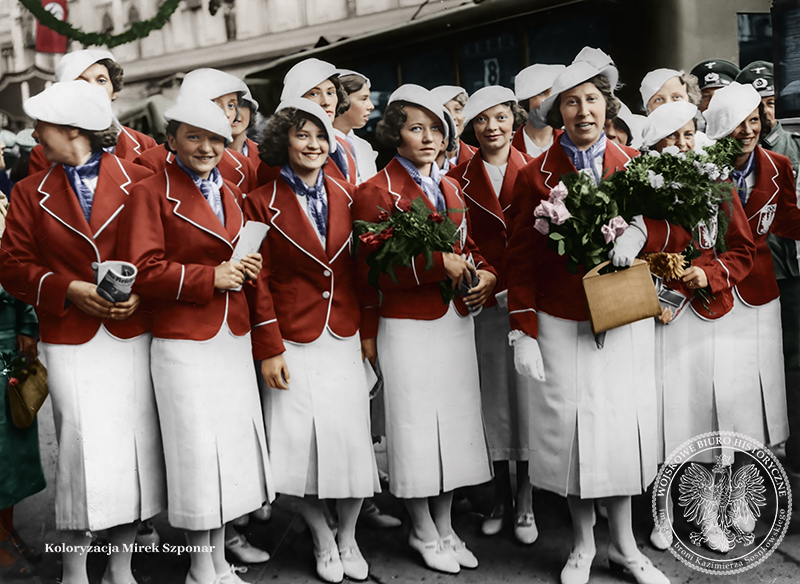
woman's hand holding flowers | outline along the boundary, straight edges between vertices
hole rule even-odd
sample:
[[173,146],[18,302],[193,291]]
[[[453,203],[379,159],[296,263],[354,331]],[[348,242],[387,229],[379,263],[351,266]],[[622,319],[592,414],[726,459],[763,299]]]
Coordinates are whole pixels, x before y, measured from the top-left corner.
[[707,276],[703,269],[696,266],[691,266],[685,270],[682,280],[689,288],[694,290],[706,288],[708,285],[708,281]]

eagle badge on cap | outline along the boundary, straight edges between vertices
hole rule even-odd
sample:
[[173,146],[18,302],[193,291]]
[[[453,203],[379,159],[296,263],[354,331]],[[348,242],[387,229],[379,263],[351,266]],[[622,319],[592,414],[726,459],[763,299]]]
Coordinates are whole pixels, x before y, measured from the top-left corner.
[[767,88],[769,84],[767,80],[763,78],[757,78],[753,81],[753,85],[755,89],[759,90]]
[[706,83],[706,84],[711,83],[719,82],[720,81],[720,77],[718,73],[714,72],[710,72],[705,75],[704,79]]
[[777,208],[777,204],[772,204],[770,205],[765,205],[759,212],[759,222],[757,231],[759,235],[764,235],[768,233],[775,216]]

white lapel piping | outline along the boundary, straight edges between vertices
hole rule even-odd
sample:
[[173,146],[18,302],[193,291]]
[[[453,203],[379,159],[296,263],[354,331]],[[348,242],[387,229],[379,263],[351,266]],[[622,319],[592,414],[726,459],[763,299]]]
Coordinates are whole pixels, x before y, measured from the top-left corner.
[[[473,160],[476,160],[474,155],[467,163],[462,178],[464,179],[466,184],[461,189],[466,197],[477,206],[500,221],[505,229],[506,225],[504,219],[500,217],[482,205],[476,199],[471,196],[467,190],[468,187],[471,183],[467,177],[467,173]],[[481,163],[482,165],[482,158]]]
[[777,195],[779,191],[779,187],[776,180],[779,175],[779,171],[772,158],[765,149],[762,149],[767,158],[772,166],[775,173],[772,178],[773,185],[775,186],[775,190],[769,200],[764,203],[758,210],[758,211],[748,218],[748,222],[752,219],[759,215],[764,206],[770,203],[774,200]]
[[[461,224],[460,222],[458,229],[463,231],[466,236],[467,232],[467,222],[466,215],[467,217],[466,203],[459,193],[461,187],[456,183],[452,182],[447,176],[443,176],[442,180],[446,181],[454,188],[457,199],[461,202],[463,211],[461,212],[462,216]],[[462,237],[461,243],[462,247],[465,243],[467,237]],[[444,193],[442,189],[443,197]]]
[[37,189],[40,194],[44,195],[44,197],[39,203],[40,207],[46,212],[70,230],[74,232],[86,240],[90,244],[96,255],[97,262],[101,264],[102,260],[99,251],[93,240],[87,237],[86,235],[67,223],[45,206],[46,201],[51,197],[50,193],[42,189],[45,183],[52,173],[56,165],[54,164],[45,176]]
[[[122,210],[126,204],[122,204],[100,228],[93,236],[93,238],[95,241],[100,234],[118,215]],[[118,187],[127,195],[130,195],[126,188],[132,181],[122,165],[118,157],[114,157],[120,169],[128,181]]]
[[233,247],[231,243],[213,231],[202,226],[196,223],[180,213],[179,209],[181,205],[181,201],[177,199],[170,197],[170,189],[171,187],[168,174],[167,175],[166,199],[176,204],[174,205],[173,213],[177,216],[183,219],[192,225],[205,232],[222,241],[231,248],[233,252]]
[[124,126],[120,125],[121,132],[123,132],[132,140],[135,145],[133,149],[137,154],[141,154],[141,145],[130,132],[127,131],[127,130]]
[[48,277],[55,274],[53,273],[55,272],[48,272],[41,277],[39,283],[37,294],[36,306],[38,307],[40,302],[41,291],[44,280]]
[[550,151],[551,153],[552,147],[546,150],[543,155],[544,157],[541,164],[541,170],[543,174],[547,173],[547,177],[544,182],[547,187],[551,189],[555,188],[555,185],[551,185],[549,181],[552,177],[553,173],[545,169],[549,156]]
[[[347,239],[342,246],[334,255],[330,260],[331,265],[345,248],[349,248],[352,240],[352,229],[351,227],[350,234]],[[348,208],[351,208],[353,201],[352,199],[343,186],[338,183],[335,179],[328,177],[345,195],[348,199]],[[330,210],[330,204],[329,207]]]
[[[224,188],[226,188],[230,194],[235,205],[239,209],[240,217],[240,224],[236,234],[232,239],[234,243],[239,237],[244,224],[244,215],[243,211],[239,205],[234,194],[227,185],[223,184]],[[228,219],[230,219],[226,217],[226,224]],[[226,228],[225,226],[222,227]]]
[[241,170],[242,164],[226,147],[225,152],[233,161],[236,165],[236,170],[242,176],[236,184],[237,187],[240,187],[246,177],[244,173]]
[[327,264],[322,262],[315,256],[296,242],[285,232],[277,225],[275,224],[275,220],[281,213],[280,209],[274,206],[275,200],[277,193],[277,181],[273,181],[273,194],[268,207],[275,212],[270,222],[275,229],[279,232],[289,241],[304,253],[326,269],[330,269]]

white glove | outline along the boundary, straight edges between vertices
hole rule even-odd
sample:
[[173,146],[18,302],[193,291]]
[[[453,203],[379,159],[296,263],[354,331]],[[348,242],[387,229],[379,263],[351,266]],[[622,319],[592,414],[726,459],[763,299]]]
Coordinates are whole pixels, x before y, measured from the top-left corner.
[[619,236],[616,240],[614,248],[609,252],[608,256],[612,263],[616,267],[629,267],[646,243],[647,237],[647,229],[645,224],[641,215],[637,215],[633,219],[623,234]]
[[543,361],[539,346],[537,340],[527,335],[523,335],[513,340],[515,368],[519,374],[528,376],[540,381],[545,381]]

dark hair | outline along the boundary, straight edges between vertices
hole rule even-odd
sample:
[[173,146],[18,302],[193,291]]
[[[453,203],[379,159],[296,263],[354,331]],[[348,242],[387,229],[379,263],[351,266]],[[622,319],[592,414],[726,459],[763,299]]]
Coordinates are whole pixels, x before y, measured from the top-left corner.
[[105,148],[111,147],[117,144],[120,129],[114,122],[107,129],[96,131],[88,130],[71,126],[64,126],[65,128],[74,129],[87,136],[90,142],[90,147],[93,154]]
[[248,125],[245,131],[249,130],[255,123],[256,119],[257,111],[248,101],[244,100],[240,100],[239,109],[248,108],[250,112],[250,116]]
[[[607,77],[601,75],[597,75],[584,82],[594,84],[606,101],[606,119],[614,119],[618,114],[620,107],[620,103],[613,94],[611,85]],[[560,112],[561,93],[555,99],[552,107],[546,116],[546,122],[551,126],[555,128],[561,128],[564,124],[562,116]]]
[[759,141],[761,141],[768,136],[771,131],[772,131],[772,127],[767,116],[765,107],[763,101],[759,101],[758,110],[760,120],[761,124],[761,131],[759,135]]
[[95,62],[102,65],[108,70],[109,76],[114,92],[120,92],[124,85],[124,71],[122,66],[114,60],[105,58]]
[[366,83],[366,78],[359,74],[350,74],[337,77],[343,89],[348,95],[360,91]]
[[335,116],[338,116],[348,111],[350,106],[350,99],[348,94],[343,87],[338,75],[336,75],[329,78],[329,79],[334,85],[336,92],[338,101]]
[[[293,126],[296,131],[301,130],[309,121],[323,128],[320,121],[310,114],[293,107],[289,107],[281,110],[272,115],[264,131],[263,138],[259,146],[259,157],[266,164],[270,166],[282,166],[288,162],[289,137],[288,132]],[[335,138],[328,136],[329,141]]]
[[627,138],[625,146],[631,146],[633,136],[630,128],[626,122],[620,117],[615,117],[611,122],[616,128],[626,133]]
[[400,100],[388,104],[384,112],[383,118],[379,121],[376,127],[376,137],[378,141],[390,147],[396,148],[401,145],[402,139],[400,133],[407,119],[407,115],[404,108],[409,105],[414,105],[406,101]]
[[450,101],[455,101],[459,103],[462,107],[465,106],[468,100],[468,95],[464,92],[460,92],[460,93],[453,97]]
[[21,147],[19,155],[9,172],[9,177],[13,182],[17,182],[28,176],[29,164],[31,155],[31,151]]

